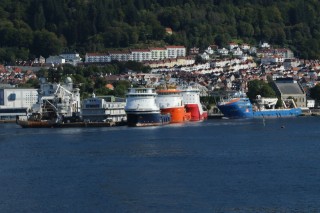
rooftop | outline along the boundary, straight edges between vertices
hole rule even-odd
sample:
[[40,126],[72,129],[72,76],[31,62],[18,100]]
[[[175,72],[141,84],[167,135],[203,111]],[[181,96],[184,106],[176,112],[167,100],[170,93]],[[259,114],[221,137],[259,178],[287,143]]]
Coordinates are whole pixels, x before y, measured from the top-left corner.
[[281,94],[290,94],[288,95],[293,94],[291,95],[298,94],[303,94],[303,92],[300,87],[297,83],[276,83],[276,85],[278,88]]

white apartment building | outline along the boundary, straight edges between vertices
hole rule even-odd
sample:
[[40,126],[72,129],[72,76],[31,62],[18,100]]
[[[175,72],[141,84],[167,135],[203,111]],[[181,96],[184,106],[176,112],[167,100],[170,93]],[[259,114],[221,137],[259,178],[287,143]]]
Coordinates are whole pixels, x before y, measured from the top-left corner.
[[105,53],[86,53],[85,58],[85,62],[88,63],[104,63],[111,62],[111,56],[109,54]]
[[109,51],[109,54],[111,58],[111,60],[123,61],[127,61],[132,60],[132,57],[131,52],[127,51]]
[[151,60],[151,51],[148,49],[134,49],[136,50],[131,50],[131,52],[132,60],[135,61],[141,62],[142,61],[147,61]]
[[185,57],[186,55],[186,48],[183,46],[166,46],[167,54],[168,58],[176,58],[180,56]]
[[162,60],[166,58],[167,58],[167,49],[165,48],[150,48],[151,54],[151,60]]
[[183,46],[167,46],[164,48],[159,48],[139,49],[135,49],[124,51],[110,51],[107,53],[87,53],[85,57],[85,62],[89,63],[98,62],[110,62],[115,60],[120,61],[140,61],[138,62],[148,61],[155,60],[153,61],[163,60],[168,58],[172,58],[185,57],[186,55],[186,48]]

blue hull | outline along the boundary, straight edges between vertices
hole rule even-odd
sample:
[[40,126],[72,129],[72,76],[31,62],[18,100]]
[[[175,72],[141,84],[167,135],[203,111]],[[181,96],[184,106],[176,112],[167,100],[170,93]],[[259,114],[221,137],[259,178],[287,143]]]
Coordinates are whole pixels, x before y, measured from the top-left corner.
[[242,98],[237,101],[232,102],[224,104],[218,105],[219,110],[223,113],[224,117],[231,118],[264,118],[271,117],[269,118],[284,117],[293,117],[298,116],[302,114],[302,112],[301,108],[283,109],[274,109],[257,111],[253,111],[252,106],[248,98]]
[[283,109],[267,110],[254,112],[253,115],[254,118],[263,117],[294,117],[298,116],[302,114],[302,112],[301,108],[294,108],[290,109]]
[[127,122],[128,126],[132,126],[136,127],[143,126],[157,126],[167,124],[169,124],[171,120],[171,118],[169,114],[163,115],[159,113],[161,112],[127,112]]

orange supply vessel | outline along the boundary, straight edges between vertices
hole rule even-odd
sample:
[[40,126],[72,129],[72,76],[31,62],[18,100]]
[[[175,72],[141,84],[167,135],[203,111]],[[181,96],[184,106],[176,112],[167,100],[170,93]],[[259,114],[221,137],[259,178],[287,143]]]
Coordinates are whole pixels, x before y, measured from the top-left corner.
[[156,104],[160,107],[161,113],[162,114],[166,114],[170,113],[171,117],[171,123],[182,123],[190,120],[191,118],[191,113],[187,113],[182,100],[181,91],[176,89],[163,89],[157,91],[158,95],[156,99]]

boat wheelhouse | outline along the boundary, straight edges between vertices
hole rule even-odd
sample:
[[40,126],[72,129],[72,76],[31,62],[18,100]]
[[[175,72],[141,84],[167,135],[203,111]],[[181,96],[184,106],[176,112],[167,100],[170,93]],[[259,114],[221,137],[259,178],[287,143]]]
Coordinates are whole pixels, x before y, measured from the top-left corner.
[[157,106],[156,101],[157,94],[154,88],[129,88],[126,97],[126,102],[125,111],[127,115],[127,122],[128,126],[156,126],[170,123],[170,114],[161,115],[159,106]]
[[191,119],[191,112],[187,113],[184,105],[183,100],[181,93],[181,91],[176,89],[161,89],[157,91],[158,95],[156,99],[156,103],[160,108],[162,114],[170,114],[171,116],[171,123],[180,123],[188,121]]
[[188,87],[181,89],[182,93],[183,101],[187,112],[191,114],[191,118],[190,121],[202,121],[208,117],[207,111],[204,111],[202,105],[200,101],[200,91],[198,88],[189,86],[190,87]]

